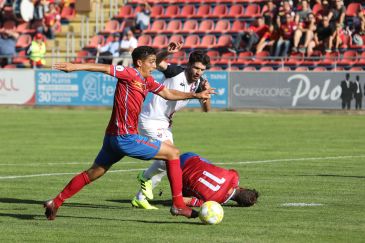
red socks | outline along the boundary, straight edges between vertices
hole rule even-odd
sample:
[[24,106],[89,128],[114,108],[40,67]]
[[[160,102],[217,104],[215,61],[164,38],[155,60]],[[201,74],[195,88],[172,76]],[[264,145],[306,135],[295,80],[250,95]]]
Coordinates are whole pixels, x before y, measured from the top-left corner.
[[182,193],[182,185],[183,187],[182,178],[182,171],[180,167],[180,161],[181,160],[177,159],[176,160],[172,160],[166,161],[167,173],[170,184],[171,190],[172,195],[173,205],[177,207],[182,207],[182,208],[186,207],[183,200]]
[[53,200],[57,208],[58,208],[62,205],[65,200],[71,197],[78,192],[86,185],[90,183],[90,180],[88,175],[86,171],[83,172],[75,176],[67,185]]

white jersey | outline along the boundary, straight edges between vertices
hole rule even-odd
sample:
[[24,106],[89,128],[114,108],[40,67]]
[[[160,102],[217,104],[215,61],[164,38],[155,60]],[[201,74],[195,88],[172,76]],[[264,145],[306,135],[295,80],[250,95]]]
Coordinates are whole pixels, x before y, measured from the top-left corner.
[[[172,118],[175,112],[183,108],[188,104],[189,100],[170,101],[163,98],[157,95],[153,95],[152,99],[149,103],[145,104],[139,117],[139,121],[140,127],[146,128],[147,127],[156,127],[160,128],[165,129],[170,127],[172,122]],[[167,78],[165,79],[163,83],[168,89],[172,89],[177,90],[183,92],[196,92],[200,83],[200,79],[196,82],[189,84],[186,78],[185,73],[181,67],[177,66],[169,65],[167,70],[164,73]],[[177,73],[179,73],[175,76],[171,76]]]

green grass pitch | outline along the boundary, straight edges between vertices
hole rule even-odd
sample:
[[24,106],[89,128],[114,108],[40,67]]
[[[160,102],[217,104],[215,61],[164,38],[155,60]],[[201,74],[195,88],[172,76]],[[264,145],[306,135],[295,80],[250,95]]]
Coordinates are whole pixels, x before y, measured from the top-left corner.
[[[224,167],[237,169],[241,176],[240,185],[257,189],[261,194],[258,204],[250,208],[235,207],[233,203],[224,207],[225,216],[221,224],[212,226],[202,225],[198,219],[186,219],[182,217],[174,217],[169,214],[170,193],[167,177],[155,191],[155,200],[151,202],[160,210],[148,211],[131,208],[130,201],[138,188],[136,174],[151,163],[127,158],[118,163],[101,179],[88,186],[64,204],[55,221],[46,221],[42,205],[43,201],[55,196],[76,173],[88,168],[99,150],[111,110],[98,109],[94,110],[52,109],[43,108],[39,109],[13,108],[2,107],[0,114],[0,242],[364,242],[365,236],[365,117],[360,115],[350,115],[346,113],[320,114],[316,112],[308,114],[297,112],[293,113],[213,112],[208,114],[186,111],[176,114],[173,127],[175,144],[184,152],[191,151],[196,152]],[[304,203],[308,206],[296,206],[292,203]]]

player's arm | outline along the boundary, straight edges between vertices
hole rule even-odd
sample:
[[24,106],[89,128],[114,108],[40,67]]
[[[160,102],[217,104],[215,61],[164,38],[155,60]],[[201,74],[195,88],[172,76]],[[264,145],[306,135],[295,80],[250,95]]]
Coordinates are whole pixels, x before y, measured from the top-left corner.
[[106,64],[94,64],[90,63],[84,64],[64,63],[57,63],[52,66],[52,68],[58,70],[66,72],[81,71],[102,72],[100,73],[110,74],[110,65]]
[[[209,112],[211,109],[211,99],[203,99],[201,100],[200,101],[200,102],[203,112]],[[202,90],[206,90],[211,88],[211,87],[208,81],[207,80],[203,80],[201,83],[201,86]]]
[[215,94],[214,89],[215,88],[211,88],[198,93],[190,92],[182,92],[177,90],[167,89],[169,88],[164,88],[159,92],[156,94],[167,100],[177,100],[196,99],[210,99],[211,94]]
[[172,42],[168,44],[167,50],[164,50],[160,52],[156,55],[156,63],[158,70],[163,71],[167,70],[168,64],[166,61],[166,58],[171,54],[178,52],[181,48],[182,46],[182,42]]
[[186,206],[195,207],[200,207],[204,202],[204,201],[195,197],[183,197],[184,202]]

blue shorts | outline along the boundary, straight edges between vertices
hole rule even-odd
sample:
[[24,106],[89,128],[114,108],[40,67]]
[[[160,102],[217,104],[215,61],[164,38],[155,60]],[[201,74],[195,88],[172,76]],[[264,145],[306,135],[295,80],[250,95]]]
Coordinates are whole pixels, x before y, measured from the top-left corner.
[[192,152],[187,152],[181,155],[180,156],[180,167],[183,168],[186,161],[192,157],[198,156],[200,159],[200,160],[205,162],[211,164],[211,162],[207,160],[206,159],[201,157],[197,154]]
[[136,134],[126,134],[117,136],[105,135],[102,148],[99,153],[94,162],[95,164],[105,166],[110,166],[122,159],[125,156],[127,156],[143,160],[148,160],[153,159],[160,149],[161,145],[161,141],[153,139]]

